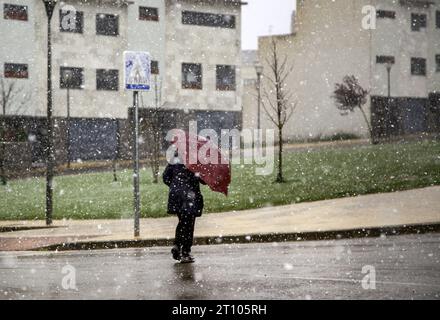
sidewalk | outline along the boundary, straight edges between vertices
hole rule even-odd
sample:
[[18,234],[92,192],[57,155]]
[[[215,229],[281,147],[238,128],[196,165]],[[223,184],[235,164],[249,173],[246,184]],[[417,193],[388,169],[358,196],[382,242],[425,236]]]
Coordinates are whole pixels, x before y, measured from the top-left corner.
[[[196,221],[196,243],[212,243],[291,240],[302,239],[315,239],[373,234],[377,235],[388,227],[390,232],[422,232],[423,227],[407,228],[407,226],[430,226],[429,230],[436,231],[440,230],[440,186],[392,193],[369,195],[307,203],[234,212],[207,214]],[[54,228],[44,228],[44,221],[0,221],[0,231],[17,230],[10,232],[0,232],[0,251],[31,250],[51,246],[51,249],[78,249],[125,247],[169,244],[174,235],[176,216],[161,219],[141,219],[141,238],[133,239],[133,220],[72,220],[54,221]]]

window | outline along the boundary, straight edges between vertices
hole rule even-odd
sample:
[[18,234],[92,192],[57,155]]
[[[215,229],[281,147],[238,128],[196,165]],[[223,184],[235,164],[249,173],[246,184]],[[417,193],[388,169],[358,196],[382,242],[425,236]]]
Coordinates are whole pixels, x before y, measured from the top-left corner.
[[113,36],[117,36],[119,33],[119,18],[117,15],[109,14],[97,14],[96,17],[96,33],[99,35]]
[[4,4],[4,19],[19,20],[24,21],[28,21],[28,6],[9,4]]
[[23,79],[28,78],[29,74],[28,73],[28,65],[26,64],[6,63],[4,65],[4,77],[7,78],[14,78]]
[[65,89],[83,89],[84,79],[84,69],[82,68],[66,67],[61,67],[60,70],[60,88]]
[[217,90],[228,91],[234,91],[236,88],[236,81],[235,66],[223,65],[217,65],[216,70],[216,88]]
[[412,31],[420,31],[421,28],[426,28],[427,26],[427,15],[425,14],[411,14],[411,27]]
[[189,11],[182,11],[182,23],[188,25],[193,25],[214,27],[227,28],[231,28],[231,29],[235,28],[236,21],[234,15],[230,15],[214,14],[197,12]]
[[159,65],[158,61],[152,60],[151,63],[151,74],[153,74],[158,75],[159,73]]
[[411,74],[413,75],[426,76],[426,59],[422,58],[411,58]]
[[152,21],[159,21],[159,15],[158,10],[157,8],[145,7],[140,6],[139,9],[139,20]]
[[436,55],[436,60],[435,58],[436,62],[436,72],[440,72],[440,54],[438,55]]
[[83,33],[83,27],[84,23],[83,12],[79,11],[61,10],[60,11],[60,31],[62,32]]
[[439,30],[440,28],[440,11],[436,11],[436,26]]
[[202,64],[184,63],[182,65],[182,88],[187,89],[202,89]]
[[377,18],[385,18],[394,19],[396,18],[396,14],[395,11],[381,10],[377,10],[376,14]]
[[119,75],[118,70],[112,70],[98,69],[96,72],[97,90],[104,90],[117,91],[119,87]]
[[395,57],[393,56],[376,56],[376,63],[379,64],[386,64],[388,63],[395,64]]

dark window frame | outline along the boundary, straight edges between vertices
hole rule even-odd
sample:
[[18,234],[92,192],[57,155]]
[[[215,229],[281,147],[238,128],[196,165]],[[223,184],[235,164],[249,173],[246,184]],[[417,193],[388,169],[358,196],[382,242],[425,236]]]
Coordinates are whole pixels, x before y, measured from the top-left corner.
[[70,10],[66,10],[60,9],[59,12],[59,22],[60,32],[74,33],[83,34],[84,30],[84,12],[82,11],[74,11],[76,16],[75,17],[75,29],[64,29],[62,25],[64,17],[65,16],[69,14],[70,14]]
[[3,10],[3,15],[4,19],[9,20],[25,21],[29,21],[28,10],[28,6],[26,5],[4,3]]
[[438,54],[435,56],[436,66],[436,72],[440,72],[440,54]]
[[96,72],[96,90],[99,91],[119,91],[119,70],[117,69],[97,69]]
[[[84,79],[85,81],[84,72],[84,68],[80,67],[62,67],[64,66],[60,67],[60,89],[70,89],[83,90],[84,88]],[[69,70],[73,72],[73,77],[78,76],[78,79],[75,79],[68,81],[66,79],[63,72]]]
[[29,66],[28,64],[16,63],[4,63],[4,76],[5,78],[24,79],[28,79],[29,77]]
[[376,13],[376,17],[380,19],[396,19],[396,12],[391,10],[377,10]]
[[154,7],[139,6],[139,20],[144,21],[150,21],[159,22],[160,17],[159,14],[159,9]]
[[[98,35],[107,36],[111,36],[115,37],[119,36],[119,15],[116,14],[98,13],[95,18],[96,22],[96,34]],[[110,22],[112,18],[116,23],[116,29],[108,32],[107,27],[111,26],[110,25],[109,20]],[[104,19],[109,19],[106,23]]]
[[[182,11],[182,24],[187,25],[193,25],[207,27],[211,27],[231,29],[236,29],[236,16],[234,15],[217,14],[202,12],[184,10],[186,11]],[[228,16],[232,20],[227,21]]]
[[151,63],[150,67],[151,71],[151,74],[155,75],[159,75],[160,74],[159,61],[155,60],[152,60]]
[[427,27],[427,20],[428,18],[426,14],[411,13],[411,30],[414,32],[420,32],[422,28],[423,29],[426,29]]
[[376,56],[376,63],[379,64],[386,64],[388,63],[395,64],[395,58],[394,56],[378,55],[380,56]]
[[[203,69],[202,64],[196,63],[182,63],[182,88],[184,89],[203,90]],[[191,67],[196,72],[195,76],[197,80],[197,82],[193,82],[187,81],[186,76],[187,72],[191,72]]]
[[[236,91],[236,66],[232,65],[217,65],[216,68],[216,90],[221,91]],[[225,78],[225,77],[230,76],[232,80],[230,84],[223,83]],[[224,74],[219,73],[224,71]]]
[[440,11],[436,11],[436,28],[439,29],[440,29]]
[[416,76],[426,76],[427,74],[427,59],[423,58],[416,57],[412,57],[411,60],[411,75]]

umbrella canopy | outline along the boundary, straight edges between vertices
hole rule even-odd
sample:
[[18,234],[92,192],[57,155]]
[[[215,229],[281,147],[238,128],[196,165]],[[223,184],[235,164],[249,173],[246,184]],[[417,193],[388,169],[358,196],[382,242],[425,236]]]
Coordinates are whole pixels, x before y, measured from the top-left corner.
[[182,159],[185,166],[208,185],[211,190],[228,195],[228,190],[231,180],[231,168],[229,158],[225,156],[215,143],[204,137],[184,132],[184,135],[182,134],[176,137],[172,142],[177,148],[179,155]]

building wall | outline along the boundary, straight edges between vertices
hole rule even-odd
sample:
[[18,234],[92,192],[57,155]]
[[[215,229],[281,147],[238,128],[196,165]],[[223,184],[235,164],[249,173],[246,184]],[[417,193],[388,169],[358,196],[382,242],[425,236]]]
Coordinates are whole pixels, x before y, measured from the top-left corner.
[[[294,67],[287,81],[287,86],[292,90],[297,107],[291,121],[286,125],[285,132],[288,139],[302,139],[330,135],[342,132],[352,133],[363,136],[369,135],[361,113],[357,112],[342,117],[336,107],[332,98],[335,83],[340,83],[345,75],[356,75],[363,87],[370,90],[371,96],[387,96],[388,90],[387,72],[384,64],[376,64],[376,55],[390,55],[395,57],[396,62],[391,71],[391,96],[398,98],[414,98],[416,105],[420,102],[417,98],[427,98],[430,92],[438,92],[440,87],[439,82],[440,73],[435,71],[435,56],[440,50],[440,31],[435,24],[435,13],[439,8],[440,1],[436,1],[428,8],[411,5],[402,5],[400,1],[368,0],[353,1],[349,0],[330,1],[316,0],[298,1],[298,10],[293,34],[259,38],[259,55],[263,62],[268,53],[271,40],[276,39],[281,55],[287,55],[289,63]],[[362,28],[362,22],[365,15],[361,12],[364,6],[373,6],[377,9],[392,10],[396,12],[396,19],[377,19],[376,29],[370,30]],[[427,77],[411,75],[411,57],[427,58]],[[411,31],[411,13],[426,13],[428,17],[428,27],[420,32]],[[266,116],[264,126],[273,127]],[[370,113],[370,100],[364,108]],[[412,104],[408,102],[405,108],[411,108]]]
[[[18,114],[34,116],[42,115],[45,109],[43,107],[42,92],[46,92],[43,86],[46,72],[42,73],[41,68],[37,62],[44,57],[42,51],[45,50],[41,38],[42,33],[46,34],[46,29],[43,29],[42,23],[46,21],[42,19],[44,11],[43,1],[15,0],[6,1],[0,0],[0,33],[1,37],[0,54],[0,73],[3,77],[4,67],[4,63],[14,63],[29,64],[29,79],[5,79],[5,82],[14,82],[16,87],[20,89],[26,97],[31,97],[29,103],[20,107],[21,100],[16,99],[7,111],[6,109],[6,114]],[[4,19],[4,3],[26,5],[29,7],[28,21],[8,20]]]
[[[378,10],[391,10],[396,12],[396,19],[377,19],[377,29],[372,32],[372,39],[371,43],[372,53],[372,73],[371,94],[374,95],[386,96],[388,93],[387,72],[384,64],[376,64],[376,55],[387,55],[395,57],[396,62],[391,71],[391,95],[395,97],[404,97],[427,98],[429,93],[437,88],[439,90],[440,79],[439,73],[435,71],[435,54],[440,54],[440,29],[436,28],[435,14],[436,10],[440,10],[440,1],[432,1],[436,4],[428,7],[424,7],[403,5],[399,2],[393,3],[388,1],[376,0],[372,2]],[[418,57],[427,59],[427,76],[415,76],[411,74],[411,57]],[[427,29],[421,29],[419,32],[411,31],[411,13],[422,14],[428,14]]]
[[[54,52],[53,64],[54,109],[54,116],[67,116],[67,89],[60,89],[60,66],[84,68],[84,89],[70,90],[71,117],[110,118],[126,118],[128,109],[126,93],[123,89],[123,66],[122,55],[127,46],[127,31],[128,19],[127,6],[113,6],[110,1],[103,2],[98,6],[92,2],[74,0],[64,2],[65,5],[72,5],[76,10],[84,12],[84,30],[82,34],[59,31],[60,17],[58,10],[54,13],[53,22],[53,48]],[[119,35],[113,36],[96,35],[96,14],[115,14],[119,16]],[[96,69],[117,69],[119,73],[119,86],[118,91],[97,90],[96,83]],[[40,66],[46,66],[42,62]]]
[[[188,110],[204,110],[241,111],[241,78],[240,74],[241,30],[241,6],[233,1],[198,1],[195,6],[194,1],[183,0],[183,1],[166,0],[166,75],[164,91],[166,96],[166,107]],[[189,10],[210,13],[215,13],[235,15],[236,19],[236,28],[234,29],[187,25],[182,24],[182,10]],[[182,63],[201,63],[203,71],[203,90],[182,89]],[[236,91],[216,91],[216,65],[236,65]]]
[[242,108],[242,112],[246,115],[243,119],[242,124],[243,128],[256,128],[258,123],[258,106],[257,83],[257,76],[255,67],[256,61],[258,58],[257,51],[243,51],[242,54],[241,69],[242,81],[243,85]]
[[[128,50],[133,51],[145,51],[150,53],[152,60],[159,61],[159,75],[152,77],[152,90],[145,92],[141,92],[141,101],[145,107],[155,106],[155,89],[156,83],[159,92],[166,73],[165,52],[165,29],[166,25],[165,10],[165,2],[162,0],[135,0],[128,8],[128,30],[127,34],[128,44]],[[147,21],[139,19],[139,6],[157,8],[159,12],[159,21]],[[132,105],[132,95],[129,94],[127,104]]]
[[[168,113],[166,126],[171,127],[180,126],[173,116],[176,110],[186,115],[178,119],[199,120],[201,128],[212,127],[216,129],[238,127],[241,123],[240,38],[241,8],[236,0],[220,1],[201,1],[197,3],[196,11],[232,14],[236,15],[236,29],[226,29],[181,25],[181,9],[194,9],[193,1],[140,0],[129,1],[128,6],[112,0],[66,0],[57,4],[52,20],[53,66],[52,70],[56,157],[59,163],[67,160],[67,139],[72,143],[71,161],[77,158],[92,159],[111,158],[114,142],[119,137],[119,158],[129,158],[131,141],[131,119],[129,110],[132,106],[132,94],[123,90],[123,51],[149,51],[153,60],[159,61],[159,75],[152,77],[152,91],[140,93],[141,107],[147,108],[155,105],[155,88],[157,83],[163,103]],[[44,155],[40,149],[44,148],[45,134],[47,67],[46,62],[47,50],[46,43],[47,39],[46,14],[42,1],[20,0],[0,0],[1,11],[5,3],[28,5],[28,21],[4,20],[2,11],[0,18],[0,34],[1,38],[0,55],[1,73],[5,62],[29,64],[29,78],[13,80],[23,87],[23,92],[31,95],[25,108],[7,110],[7,114],[22,117],[27,115],[32,117],[24,123],[39,123],[26,131],[34,138],[27,143],[31,149],[40,150],[31,162],[43,161]],[[60,88],[60,66],[84,68],[84,88],[70,90],[70,125],[67,119],[67,90]],[[203,64],[203,91],[181,90],[181,62],[198,62]],[[83,34],[60,32],[60,8],[70,6],[85,13]],[[235,65],[237,90],[233,91],[216,91],[215,68],[217,64]],[[96,16],[99,12],[119,15],[119,36],[96,35]],[[96,90],[96,69],[119,69],[119,91]],[[159,22],[139,20],[139,6],[153,7],[159,9]],[[69,139],[67,132],[67,127],[71,127]],[[110,145],[105,145],[106,138]]]
[[[296,21],[295,34],[259,38],[259,52],[260,60],[264,62],[264,75],[274,77],[270,73],[270,69],[266,62],[266,58],[270,55],[270,48],[273,38],[277,43],[280,58],[288,56],[288,63],[292,70],[286,82],[293,95],[292,102],[296,103],[294,114],[285,127],[285,136],[292,140],[318,137],[340,132],[350,132],[365,136],[368,132],[360,114],[350,114],[342,118],[331,97],[333,93],[335,83],[341,82],[344,76],[354,74],[359,78],[361,84],[368,88],[370,77],[369,63],[371,54],[369,48],[370,32],[361,28],[362,14],[361,10],[363,1],[342,0],[338,1],[306,0],[298,2]],[[274,127],[263,111],[262,120],[262,127]],[[270,90],[269,82],[263,76],[263,89]]]

